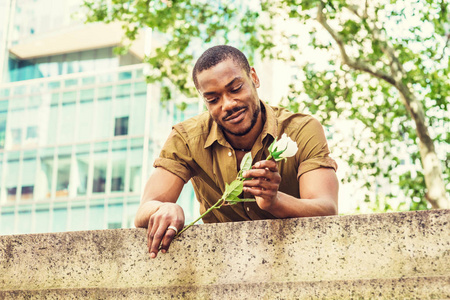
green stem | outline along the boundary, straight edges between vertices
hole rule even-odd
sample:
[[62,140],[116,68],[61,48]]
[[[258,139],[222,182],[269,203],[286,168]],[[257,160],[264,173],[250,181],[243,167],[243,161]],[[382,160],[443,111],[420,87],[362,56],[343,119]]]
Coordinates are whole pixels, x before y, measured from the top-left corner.
[[[190,227],[193,225],[214,209],[218,209],[225,203],[224,196],[222,196],[222,198],[218,200],[215,204],[206,211],[199,217],[181,230],[175,237],[179,236]],[[242,170],[238,172],[237,179],[239,180],[243,180],[241,181],[253,179],[251,178],[243,178],[241,177],[242,173]],[[242,200],[238,202],[253,202],[257,200],[253,199],[240,199]],[[269,156],[265,160],[269,160],[273,158],[271,154],[269,154]],[[229,195],[225,196],[228,197],[228,196]]]
[[[212,206],[199,217],[188,225],[181,230],[175,237],[177,237],[181,235],[181,233],[182,233],[197,222],[201,219],[207,214],[214,209],[217,209],[221,207],[223,203],[223,199],[221,198]],[[219,203],[222,202],[222,203],[220,206]]]

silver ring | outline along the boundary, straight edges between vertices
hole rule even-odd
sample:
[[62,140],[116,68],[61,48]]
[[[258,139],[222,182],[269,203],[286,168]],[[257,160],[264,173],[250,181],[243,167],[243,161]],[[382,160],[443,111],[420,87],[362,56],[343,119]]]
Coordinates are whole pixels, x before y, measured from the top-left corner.
[[169,225],[171,226],[168,226],[167,230],[171,229],[175,231],[175,234],[178,234],[178,230],[175,226]]

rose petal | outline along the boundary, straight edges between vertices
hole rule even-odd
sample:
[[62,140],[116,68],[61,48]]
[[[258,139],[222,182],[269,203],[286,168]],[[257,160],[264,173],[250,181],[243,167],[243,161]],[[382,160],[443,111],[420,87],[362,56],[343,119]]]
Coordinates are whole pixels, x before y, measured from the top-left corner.
[[296,143],[289,138],[288,138],[289,140],[288,141],[286,150],[279,156],[285,158],[286,158],[294,156],[297,153],[298,149],[297,143]]

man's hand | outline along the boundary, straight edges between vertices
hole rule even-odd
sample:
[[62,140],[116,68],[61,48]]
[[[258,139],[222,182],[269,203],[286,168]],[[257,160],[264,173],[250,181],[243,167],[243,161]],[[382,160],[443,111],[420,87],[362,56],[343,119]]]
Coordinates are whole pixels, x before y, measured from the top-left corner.
[[279,218],[320,216],[335,215],[338,211],[338,181],[334,170],[329,168],[320,168],[307,172],[300,177],[299,182],[300,199],[295,197],[278,191],[281,178],[275,161],[258,161],[252,169],[244,172],[243,177],[254,179],[243,181],[244,191],[254,195],[258,205],[262,209],[267,211]]
[[264,210],[269,211],[278,204],[278,190],[281,179],[276,162],[272,160],[263,160],[256,163],[251,170],[246,171],[243,173],[243,177],[248,178],[254,178],[243,182],[244,192],[247,192],[254,196],[259,207]]
[[155,258],[160,249],[162,253],[166,253],[172,241],[176,234],[175,230],[169,228],[169,226],[174,226],[179,232],[183,227],[185,220],[183,209],[176,203],[165,202],[161,204],[156,212],[152,214],[149,219],[147,235],[148,237],[148,247],[151,258]]
[[181,178],[166,170],[161,168],[156,168],[148,180],[144,189],[142,199],[135,218],[135,226],[139,228],[147,228],[147,235],[148,239],[147,244],[151,259],[155,258],[159,250],[164,253],[168,250],[169,246],[175,235],[175,230],[168,228],[173,225],[178,231],[182,229],[185,219],[183,210],[176,202],[184,185],[184,181]]

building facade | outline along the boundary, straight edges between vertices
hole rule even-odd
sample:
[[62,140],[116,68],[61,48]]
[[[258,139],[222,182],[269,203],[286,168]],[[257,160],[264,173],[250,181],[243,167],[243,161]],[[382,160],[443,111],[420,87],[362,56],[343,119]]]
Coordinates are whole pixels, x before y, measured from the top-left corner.
[[[171,125],[197,114],[202,108],[198,102],[176,97],[174,101],[161,103],[160,84],[147,84],[144,75],[146,66],[142,64],[143,50],[136,49],[121,57],[113,54],[113,47],[120,43],[121,32],[113,25],[90,24],[85,25],[70,18],[82,1],[17,0],[0,2],[0,10],[3,15],[0,31],[1,46],[0,119],[0,234],[14,234],[132,227],[143,187],[152,170],[152,164],[171,129]],[[187,221],[193,220],[199,213],[192,186],[186,185],[179,202],[184,208]],[[180,112],[176,102],[182,100],[187,103],[187,108]],[[151,42],[151,35],[146,35],[141,46]],[[90,46],[86,39],[92,40]]]

